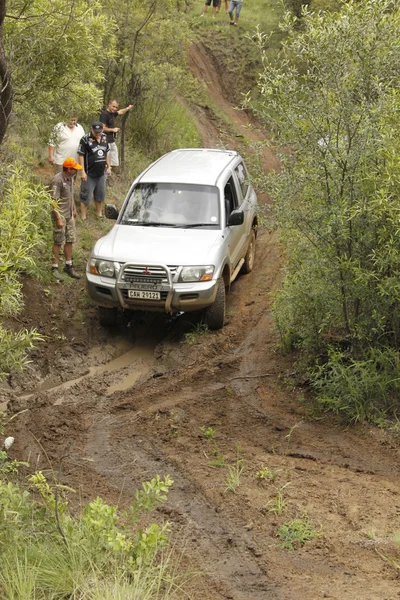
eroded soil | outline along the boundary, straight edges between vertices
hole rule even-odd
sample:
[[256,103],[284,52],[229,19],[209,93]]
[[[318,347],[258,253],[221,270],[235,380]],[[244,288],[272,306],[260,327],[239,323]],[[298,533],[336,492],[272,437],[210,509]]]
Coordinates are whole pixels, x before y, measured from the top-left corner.
[[[261,228],[258,235],[255,270],[232,284],[225,327],[221,332],[192,336],[195,321],[183,315],[173,320],[160,315],[136,315],[132,321],[122,320],[115,332],[99,327],[95,309],[84,300],[84,283],[52,287],[45,292],[33,281],[25,281],[26,308],[19,325],[36,327],[48,338],[34,353],[32,364],[24,374],[11,376],[0,392],[13,418],[6,433],[16,437],[11,456],[30,461],[33,468],[61,472],[61,480],[78,491],[71,504],[99,497],[111,503],[127,504],[142,481],[169,473],[175,481],[168,502],[157,510],[156,520],[170,520],[173,538],[182,552],[182,567],[201,572],[191,590],[193,600],[284,600],[336,599],[393,600],[400,596],[398,576],[400,556],[391,534],[400,531],[399,443],[393,435],[364,426],[345,427],[330,417],[313,419],[303,399],[303,391],[290,385],[293,364],[276,349],[278,338],[270,312],[272,294],[281,279],[282,257],[275,235]],[[229,105],[216,61],[199,44],[192,50],[192,70],[207,83],[210,93],[220,106],[226,108],[239,133],[251,141],[262,139],[265,132],[248,125],[250,118]],[[307,519],[320,535],[291,551],[282,550],[276,533],[282,524],[297,518]],[[204,107],[198,107],[205,146],[234,145],[237,140],[210,120]],[[236,491],[228,490],[228,467],[244,465]],[[277,168],[277,162],[268,149],[264,155],[266,171]],[[268,467],[273,478],[257,479],[257,472]],[[200,428],[213,428],[208,438]]]

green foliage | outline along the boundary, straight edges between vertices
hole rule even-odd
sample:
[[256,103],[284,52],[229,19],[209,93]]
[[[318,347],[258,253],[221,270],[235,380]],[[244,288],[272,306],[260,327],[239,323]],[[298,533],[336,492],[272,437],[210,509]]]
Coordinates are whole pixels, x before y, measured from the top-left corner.
[[306,541],[319,537],[321,537],[322,533],[314,530],[311,525],[307,517],[303,517],[303,518],[290,521],[285,523],[280,526],[277,532],[277,536],[282,540],[281,547],[287,550],[292,551],[304,545]]
[[198,343],[199,339],[199,337],[204,335],[208,333],[209,332],[208,327],[206,324],[201,323],[197,323],[193,328],[194,329],[190,332],[185,334],[183,342],[186,344],[191,345]]
[[[301,28],[293,16],[287,15],[283,26],[288,36],[278,61],[270,62],[266,53],[262,51],[263,68],[259,83],[263,102],[262,113],[279,139],[280,145],[291,150],[282,154],[282,172],[269,178],[269,189],[276,202],[276,216],[287,252],[287,271],[282,290],[276,300],[274,312],[285,347],[299,347],[310,356],[328,357],[327,346],[333,345],[347,352],[353,365],[358,361],[369,361],[367,347],[398,349],[400,342],[400,238],[399,234],[400,198],[398,182],[400,177],[398,112],[400,108],[400,89],[397,71],[400,58],[400,1],[376,3],[372,0],[344,3],[341,13],[303,14]],[[261,32],[257,37],[261,47],[269,41]],[[338,361],[334,369],[327,368],[333,378]],[[387,411],[397,410],[395,402]],[[389,387],[383,395],[392,395]]]
[[240,484],[241,477],[244,467],[245,462],[243,458],[238,457],[236,461],[233,465],[229,465],[227,473],[224,481],[226,486],[224,491],[229,491],[235,493]]
[[240,484],[240,478],[244,468],[244,459],[239,459],[235,464],[228,467],[228,471],[225,480],[226,487],[226,491],[231,491],[229,492],[236,493],[237,488]]
[[272,470],[268,467],[264,466],[256,472],[255,476],[258,481],[262,481],[266,480],[273,481],[278,477],[278,472]]
[[286,501],[283,492],[286,487],[290,485],[290,481],[280,488],[276,488],[276,494],[272,500],[267,503],[267,511],[274,514],[279,515],[283,513],[286,507]]
[[111,53],[113,39],[108,37],[110,44],[106,40],[111,15],[106,19],[101,11],[103,2],[95,0],[89,3],[85,0],[76,0],[72,3],[67,3],[63,0],[15,0],[7,3],[7,16],[4,29],[4,44],[6,53],[9,58],[15,92],[15,107],[19,116],[29,123],[30,131],[36,124],[41,131],[49,129],[48,124],[55,125],[51,116],[60,121],[73,110],[78,111],[81,117],[99,109],[101,105],[99,86],[104,76],[103,65],[106,55]]
[[202,426],[200,428],[205,438],[211,440],[215,440],[215,429],[210,426]]
[[398,411],[398,400],[400,389],[400,359],[398,351],[393,348],[368,348],[363,354],[363,359],[357,360],[348,352],[333,347],[329,348],[327,361],[313,368],[310,373],[313,387],[317,394],[317,400],[322,408],[331,410],[351,421],[371,421],[379,425],[383,424],[387,413],[397,415]]
[[[154,523],[142,530],[136,526],[132,527],[132,515],[136,524],[142,515],[167,499],[168,491],[173,482],[168,475],[164,480],[158,476],[149,482],[144,482],[125,515],[119,516],[117,507],[106,504],[99,498],[89,503],[80,515],[74,516],[70,513],[64,492],[65,488],[56,482],[52,486],[40,471],[29,478],[35,492],[34,495],[10,482],[0,481],[0,546],[2,550],[2,568],[0,572],[0,597],[30,600],[85,597],[99,600],[102,596],[100,590],[114,589],[115,598],[157,598],[162,596],[153,595],[158,589],[169,590],[163,598],[172,598],[175,586],[168,569],[168,564],[162,560],[162,549],[168,542],[168,524],[159,525]],[[88,586],[88,581],[93,581],[93,586]]]
[[[17,164],[12,170],[3,172],[4,177],[8,182],[2,186],[2,198],[0,202],[0,287],[0,318],[5,318],[17,315],[22,305],[22,287],[20,279],[21,272],[32,274],[36,271],[35,256],[44,247],[47,237],[46,226],[49,222],[50,206],[50,196],[42,186],[34,185],[26,172]],[[41,338],[36,330],[21,330],[16,332],[7,330],[0,325],[0,381],[13,369],[21,369],[27,361],[27,353]]]
[[114,30],[112,35],[116,37],[115,53],[107,57],[105,66],[104,103],[113,97],[118,98],[122,106],[133,104],[133,109],[121,121],[123,131],[121,135],[128,145],[134,140],[134,144],[155,155],[180,145],[183,140],[198,142],[198,136],[193,125],[187,126],[185,122],[190,122],[189,115],[184,119],[185,127],[181,130],[182,116],[186,111],[176,104],[176,94],[192,87],[192,77],[186,66],[186,58],[191,37],[190,30],[183,14],[179,19],[170,16],[176,11],[176,4],[170,0],[162,2],[155,0],[145,3],[135,0],[110,0],[104,8],[105,13],[109,14],[114,22]]

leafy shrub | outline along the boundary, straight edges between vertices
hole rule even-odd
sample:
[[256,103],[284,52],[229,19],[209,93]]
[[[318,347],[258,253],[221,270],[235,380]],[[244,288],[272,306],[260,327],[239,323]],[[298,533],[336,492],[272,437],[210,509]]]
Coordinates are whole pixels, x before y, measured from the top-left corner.
[[[35,185],[32,181],[27,171],[18,165],[10,169],[5,169],[1,188],[0,215],[0,319],[15,316],[22,309],[22,285],[20,279],[21,273],[33,273],[37,270],[35,261],[39,252],[46,244],[47,236],[50,229],[50,196],[43,186]],[[0,381],[12,369],[21,369],[27,360],[27,351],[41,339],[37,331],[22,330],[18,332],[8,331],[0,325]]]
[[[400,177],[398,112],[400,107],[400,87],[397,72],[400,59],[400,1],[384,0],[379,5],[373,0],[361,0],[355,3],[344,3],[340,12],[313,13],[304,11],[299,28],[296,17],[288,13],[282,26],[287,34],[279,60],[269,60],[267,51],[268,41],[266,34],[257,32],[264,66],[259,81],[263,117],[269,122],[283,152],[281,172],[269,177],[269,190],[275,201],[275,212],[287,256],[286,277],[273,307],[284,347],[301,349],[308,363],[317,360],[319,366],[311,373],[314,384],[325,404],[353,419],[374,418],[383,411],[396,412],[397,351],[400,347],[400,195],[397,183]],[[326,365],[321,365],[323,356],[327,359]]]
[[278,528],[277,536],[282,539],[281,546],[283,548],[292,551],[299,547],[303,546],[306,541],[322,536],[321,532],[315,531],[312,527],[307,517],[303,517],[303,518],[290,521],[283,524]]
[[357,360],[348,352],[332,347],[329,350],[328,359],[325,363],[311,370],[310,375],[312,385],[317,395],[317,401],[324,409],[328,409],[344,416],[351,421],[364,421],[368,420],[381,424],[385,414],[397,417],[400,406],[399,398],[400,386],[400,359],[399,352],[392,348],[369,348],[362,359]]
[[5,480],[0,481],[0,545],[2,549],[2,567],[0,571],[0,597],[24,600],[86,597],[95,600],[110,598],[128,598],[144,600],[148,598],[173,598],[175,585],[168,569],[168,561],[163,559],[162,550],[168,542],[169,524],[151,524],[143,529],[138,526],[143,514],[167,500],[168,492],[174,481],[167,475],[164,480],[158,475],[149,482],[144,482],[127,511],[120,515],[116,506],[108,505],[99,498],[89,503],[80,515],[74,516],[69,511],[63,486],[56,482],[51,486],[42,473],[38,472],[30,477],[31,489],[25,489]]

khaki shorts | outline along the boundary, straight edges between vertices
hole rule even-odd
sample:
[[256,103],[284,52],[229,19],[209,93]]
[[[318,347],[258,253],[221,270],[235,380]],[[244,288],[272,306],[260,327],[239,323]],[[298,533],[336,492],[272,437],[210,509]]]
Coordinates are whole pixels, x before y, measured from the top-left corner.
[[73,243],[76,241],[76,237],[75,222],[74,218],[65,219],[65,217],[61,215],[61,218],[63,222],[63,227],[60,229],[57,228],[56,219],[54,215],[52,215],[53,229],[53,240],[56,245],[62,245],[66,243]]

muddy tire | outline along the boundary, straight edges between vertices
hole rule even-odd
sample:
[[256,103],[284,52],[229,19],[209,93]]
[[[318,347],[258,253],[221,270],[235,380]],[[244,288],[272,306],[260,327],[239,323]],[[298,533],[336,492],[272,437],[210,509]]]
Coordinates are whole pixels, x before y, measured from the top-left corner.
[[217,330],[222,328],[224,323],[225,316],[225,312],[226,296],[224,279],[222,277],[218,279],[217,286],[217,292],[216,297],[214,303],[210,307],[206,308],[203,314],[203,322],[207,325],[209,329],[213,330]]
[[117,309],[115,308],[108,308],[99,306],[98,308],[98,312],[99,320],[100,324],[107,327],[115,325],[117,320]]
[[241,269],[241,273],[246,274],[250,273],[253,269],[254,265],[256,245],[256,238],[254,230],[252,228],[251,232],[248,246],[247,251],[245,257],[245,261]]

